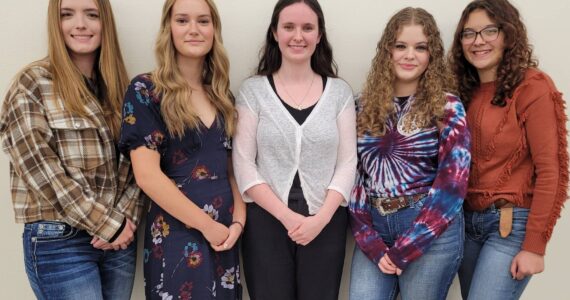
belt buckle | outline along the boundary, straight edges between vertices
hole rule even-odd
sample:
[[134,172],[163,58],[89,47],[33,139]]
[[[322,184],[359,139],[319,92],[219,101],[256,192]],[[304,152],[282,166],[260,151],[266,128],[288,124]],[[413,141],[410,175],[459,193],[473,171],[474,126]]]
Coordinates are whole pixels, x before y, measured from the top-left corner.
[[390,198],[376,198],[379,200],[378,203],[377,208],[381,216],[386,216],[393,213],[397,212],[399,210],[396,208],[390,209],[388,210],[384,209],[383,205],[382,204],[386,202],[392,201],[392,199]]

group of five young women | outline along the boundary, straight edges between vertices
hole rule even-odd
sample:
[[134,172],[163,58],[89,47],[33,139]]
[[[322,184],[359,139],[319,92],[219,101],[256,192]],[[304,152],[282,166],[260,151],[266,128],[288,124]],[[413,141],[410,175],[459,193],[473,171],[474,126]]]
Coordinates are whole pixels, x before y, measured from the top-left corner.
[[34,294],[40,299],[130,299],[135,267],[135,233],[148,197],[144,247],[145,296],[150,299],[241,299],[240,268],[237,241],[242,236],[243,267],[251,299],[337,299],[345,253],[346,229],[349,222],[357,244],[352,260],[350,299],[434,299],[445,299],[454,274],[459,273],[463,299],[518,299],[532,275],[542,271],[546,245],[567,194],[568,168],[564,103],[550,78],[538,69],[519,12],[506,0],[473,0],[462,13],[447,60],[435,18],[421,8],[403,8],[387,22],[362,93],[354,99],[350,86],[338,77],[320,5],[316,0],[279,0],[274,8],[256,74],[245,80],[235,98],[229,90],[229,62],[222,43],[220,18],[212,0],[166,0],[155,47],[157,66],[152,72],[138,75],[128,85],[109,0],[50,0],[48,12],[49,49],[47,58],[31,64],[18,74],[3,103],[0,126],[3,148],[10,158],[13,203],[17,222],[25,223],[23,239],[26,269]]

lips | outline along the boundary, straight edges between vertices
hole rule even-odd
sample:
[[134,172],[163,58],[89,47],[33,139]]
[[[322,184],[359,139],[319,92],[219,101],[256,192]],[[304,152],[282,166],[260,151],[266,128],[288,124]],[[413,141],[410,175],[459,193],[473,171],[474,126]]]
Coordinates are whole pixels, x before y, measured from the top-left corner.
[[416,65],[412,64],[400,64],[400,67],[405,70],[412,70],[416,68]]
[[78,35],[80,34],[74,35],[72,33],[71,37],[76,40],[83,42],[89,41],[93,36],[94,35]]

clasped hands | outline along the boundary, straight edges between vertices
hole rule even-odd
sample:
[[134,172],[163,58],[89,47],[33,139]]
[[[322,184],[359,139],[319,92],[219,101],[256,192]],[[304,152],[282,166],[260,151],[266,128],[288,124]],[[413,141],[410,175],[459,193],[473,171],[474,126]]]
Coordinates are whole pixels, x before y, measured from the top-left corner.
[[403,271],[399,268],[392,262],[387,254],[383,254],[385,255],[379,260],[378,266],[383,273],[388,274],[394,274],[398,276],[400,276],[402,272]]
[[111,243],[105,241],[96,236],[92,237],[91,244],[94,248],[104,250],[115,250],[126,249],[133,240],[135,236],[136,226],[130,219],[126,219],[126,223],[122,231],[118,237]]

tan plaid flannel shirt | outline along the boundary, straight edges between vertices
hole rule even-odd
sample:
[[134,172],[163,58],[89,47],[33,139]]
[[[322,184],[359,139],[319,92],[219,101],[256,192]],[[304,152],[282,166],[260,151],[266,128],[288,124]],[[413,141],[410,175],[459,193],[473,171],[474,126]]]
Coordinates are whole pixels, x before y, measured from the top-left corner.
[[109,129],[105,123],[100,106],[94,101],[87,106],[87,117],[78,117],[65,110],[60,99],[54,96],[51,75],[47,68],[47,64],[41,63],[25,69],[9,90],[4,101],[0,121],[0,136],[2,140],[3,150],[10,156],[11,191],[16,222],[25,223],[43,220],[57,220],[86,231],[108,242],[119,229],[126,216],[138,225],[144,205],[139,189],[136,185],[129,160],[122,155],[117,166],[115,146]]

